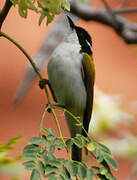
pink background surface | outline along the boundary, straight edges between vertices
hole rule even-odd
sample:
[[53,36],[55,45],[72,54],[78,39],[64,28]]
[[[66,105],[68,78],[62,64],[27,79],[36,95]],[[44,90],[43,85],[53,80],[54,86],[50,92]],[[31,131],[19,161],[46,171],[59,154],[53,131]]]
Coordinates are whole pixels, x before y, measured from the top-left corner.
[[[22,149],[30,137],[38,135],[39,129],[40,121],[45,105],[47,102],[45,98],[44,92],[39,89],[38,85],[38,81],[34,84],[22,102],[18,105],[13,104],[13,98],[23,76],[23,75],[27,61],[23,54],[12,44],[4,38],[0,38],[0,112],[0,117],[1,121],[0,130],[0,141],[7,142],[11,138],[20,135],[24,136],[23,140],[19,144],[16,149],[15,154],[20,154]],[[83,27],[87,29],[92,36],[93,42],[94,59],[96,70],[96,86],[98,87],[106,93],[121,94],[124,99],[126,107],[130,101],[137,100],[137,45],[126,45],[122,39],[116,35],[116,33],[110,28],[104,25],[93,22],[89,22],[79,21],[78,23]],[[38,23],[38,16],[33,13],[29,13],[27,20],[26,20],[18,16],[17,8],[12,7],[12,8],[3,26],[2,31],[7,33],[21,44],[27,51],[30,55],[34,55],[37,51],[40,43],[44,36],[49,31],[52,26],[52,24],[47,27],[44,22],[39,28]],[[117,178],[119,179],[125,178],[129,172],[131,163],[126,160],[121,159],[119,162],[119,170],[116,174]],[[65,125],[62,113],[58,113],[61,120],[62,130],[65,136],[69,135],[66,125]],[[46,118],[45,126],[55,128],[55,124],[53,120],[48,118],[51,115],[47,115]],[[136,17],[135,14],[125,15],[130,19],[135,21]],[[111,0],[111,2],[115,8],[120,1],[115,2]],[[133,129],[135,133],[137,124],[133,124]],[[1,176],[1,179],[8,180],[8,177]],[[130,2],[130,7],[134,7],[136,5]],[[4,1],[4,0],[0,2],[0,8]],[[26,177],[23,179],[30,179]],[[94,3],[98,4],[100,3],[96,2]]]

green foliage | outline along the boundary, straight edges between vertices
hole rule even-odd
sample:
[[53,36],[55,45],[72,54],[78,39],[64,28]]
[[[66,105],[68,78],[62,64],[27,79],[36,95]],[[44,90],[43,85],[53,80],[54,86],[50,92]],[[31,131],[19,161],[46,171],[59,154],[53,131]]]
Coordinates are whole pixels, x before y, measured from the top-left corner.
[[[22,137],[23,136],[19,136],[14,138],[13,138],[8,141],[9,142],[5,144],[1,142],[0,143],[0,172],[7,175],[7,174],[10,175],[17,177],[23,173],[23,170],[20,164],[20,161],[21,157],[16,157],[14,158],[10,157],[9,152],[11,152],[12,149],[14,149],[14,145],[18,143],[18,142]],[[13,178],[15,179],[11,179],[14,180],[18,180],[17,178]]]
[[47,25],[52,22],[55,16],[55,15],[59,14],[64,10],[70,10],[70,5],[67,0],[35,0],[37,1],[29,0],[11,0],[11,1],[15,7],[17,4],[18,6],[19,15],[24,18],[27,18],[28,12],[28,10],[31,10],[35,12],[40,14],[39,22],[39,26],[40,25],[45,17],[47,17]]
[[0,142],[0,152],[5,152],[5,151],[13,148],[13,144],[14,145],[23,137],[21,136],[17,136],[17,137],[10,139],[8,143],[6,144],[2,144],[4,143]]
[[[25,147],[22,154],[23,158],[27,160],[23,163],[26,169],[32,171],[31,174],[31,180],[37,180],[41,179],[41,174],[45,179],[54,180],[69,180],[73,178],[71,177],[77,177],[77,179],[82,179],[80,180],[87,179],[92,180],[94,176],[100,178],[98,179],[115,180],[115,178],[112,174],[110,168],[110,167],[114,169],[115,170],[117,170],[117,164],[108,148],[102,144],[96,142],[91,139],[92,138],[81,136],[83,135],[78,134],[73,138],[66,138],[65,142],[65,146],[64,143],[60,137],[55,137],[54,131],[50,128],[50,129],[41,128],[42,132],[43,132],[41,136],[42,137],[33,137],[29,140],[29,144]],[[61,158],[59,158],[55,157],[55,151],[64,149],[65,148],[68,155],[73,144],[74,144],[80,148],[83,149],[84,153],[84,157],[82,161],[82,162],[73,161],[69,156],[68,160]],[[99,166],[94,166],[88,167],[87,163],[89,160],[87,155],[89,154],[94,156],[99,164]]]

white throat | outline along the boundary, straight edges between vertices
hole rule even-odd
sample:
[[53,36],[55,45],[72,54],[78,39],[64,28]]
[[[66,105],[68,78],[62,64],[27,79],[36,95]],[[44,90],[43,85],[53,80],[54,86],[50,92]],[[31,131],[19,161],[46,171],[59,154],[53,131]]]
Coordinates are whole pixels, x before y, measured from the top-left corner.
[[74,43],[75,44],[79,44],[79,41],[75,30],[71,31],[67,36],[67,38],[66,36],[64,41],[67,42]]

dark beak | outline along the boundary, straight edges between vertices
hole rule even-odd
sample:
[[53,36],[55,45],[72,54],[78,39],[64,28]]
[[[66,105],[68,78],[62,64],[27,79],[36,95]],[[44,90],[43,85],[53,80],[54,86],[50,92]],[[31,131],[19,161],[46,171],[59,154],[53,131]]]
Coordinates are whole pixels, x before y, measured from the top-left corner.
[[67,16],[70,26],[72,29],[72,31],[75,27],[75,25],[72,20],[69,16]]

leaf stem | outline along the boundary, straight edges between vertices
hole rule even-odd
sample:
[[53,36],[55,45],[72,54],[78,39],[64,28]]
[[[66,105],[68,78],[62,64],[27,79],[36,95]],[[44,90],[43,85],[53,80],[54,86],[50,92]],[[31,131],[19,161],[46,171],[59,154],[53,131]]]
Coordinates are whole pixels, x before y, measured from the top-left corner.
[[[27,58],[31,64],[34,70],[41,80],[42,79],[43,79],[42,75],[41,75],[39,70],[36,65],[32,59],[26,51],[18,42],[13,39],[8,35],[3,32],[0,32],[0,36],[4,37],[14,44],[14,45],[18,47],[18,50],[19,48],[22,52]],[[47,97],[49,103],[50,101],[50,97],[48,92],[46,86],[44,87]]]
[[56,122],[56,123],[59,133],[61,139],[67,152],[69,158],[71,161],[71,157],[70,154],[67,149],[66,142],[65,144],[64,138],[62,134],[59,122],[55,113],[53,109],[51,107],[51,111]]

